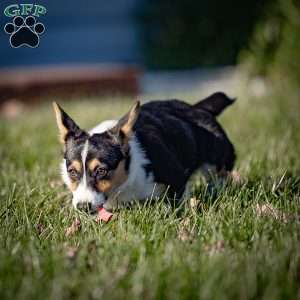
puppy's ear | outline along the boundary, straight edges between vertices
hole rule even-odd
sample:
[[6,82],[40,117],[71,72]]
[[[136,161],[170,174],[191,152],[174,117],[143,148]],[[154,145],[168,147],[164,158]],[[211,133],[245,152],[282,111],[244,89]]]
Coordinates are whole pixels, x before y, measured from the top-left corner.
[[115,127],[110,130],[111,133],[115,136],[124,144],[126,144],[129,140],[133,133],[133,127],[139,115],[140,111],[140,103],[141,102],[137,101],[126,115],[121,118]]
[[56,102],[53,102],[52,104],[56,116],[56,120],[59,131],[60,141],[63,144],[65,144],[67,139],[70,137],[74,137],[78,136],[84,132],[79,128],[79,127],[68,115]]

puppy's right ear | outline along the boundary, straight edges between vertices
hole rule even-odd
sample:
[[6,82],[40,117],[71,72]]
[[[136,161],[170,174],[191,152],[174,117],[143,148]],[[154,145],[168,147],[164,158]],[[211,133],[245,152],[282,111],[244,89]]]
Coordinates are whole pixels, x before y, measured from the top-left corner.
[[56,120],[59,131],[60,143],[65,144],[68,137],[74,136],[78,136],[83,132],[75,122],[68,115],[56,102],[53,102],[52,104],[56,116]]

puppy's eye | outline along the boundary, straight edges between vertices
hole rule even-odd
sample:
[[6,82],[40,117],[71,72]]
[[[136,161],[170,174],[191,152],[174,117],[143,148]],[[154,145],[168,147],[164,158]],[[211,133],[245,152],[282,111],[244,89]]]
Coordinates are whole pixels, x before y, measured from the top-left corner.
[[108,170],[102,167],[98,167],[94,172],[95,176],[98,180],[106,176],[108,172]]
[[69,176],[73,179],[77,179],[78,175],[78,174],[75,168],[71,168],[68,170]]

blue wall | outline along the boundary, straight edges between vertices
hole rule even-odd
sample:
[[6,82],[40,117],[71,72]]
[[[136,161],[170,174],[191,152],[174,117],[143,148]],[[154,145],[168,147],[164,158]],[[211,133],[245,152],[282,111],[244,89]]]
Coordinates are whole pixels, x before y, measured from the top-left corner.
[[[103,1],[99,0],[76,1],[66,0],[61,1],[55,0],[33,2],[29,1],[13,1],[1,0],[0,7],[1,13],[0,24],[1,28],[0,33],[0,67],[42,65],[68,63],[137,63],[141,62],[141,54],[138,36],[138,27],[134,16],[138,5],[139,0],[107,0]],[[43,22],[46,28],[45,32],[42,34],[39,47],[34,49],[25,47],[14,49],[9,45],[9,35],[5,33],[3,29],[5,24],[11,21],[11,18],[6,17],[3,12],[6,6],[15,3],[26,3],[41,4],[47,8],[47,14],[38,18],[38,21]]]

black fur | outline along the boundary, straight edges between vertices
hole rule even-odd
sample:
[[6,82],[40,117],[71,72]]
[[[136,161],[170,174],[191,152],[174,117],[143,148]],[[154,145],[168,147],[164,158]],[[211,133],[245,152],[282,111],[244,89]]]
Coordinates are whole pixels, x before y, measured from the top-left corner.
[[231,99],[221,92],[217,92],[199,102],[194,105],[196,108],[205,110],[211,113],[212,115],[217,116],[228,106],[233,104],[235,100],[236,99]]
[[193,106],[178,100],[160,101],[155,101],[144,104],[141,108],[140,114],[134,127],[135,133],[151,163],[152,172],[156,182],[163,183],[169,187],[169,196],[179,198],[182,194],[188,180],[194,171],[204,164],[210,164],[215,166],[218,171],[228,171],[232,170],[235,159],[235,152],[233,146],[222,128],[215,118],[229,103],[224,94],[222,103],[219,92],[202,101]]
[[116,169],[120,161],[125,158],[122,148],[120,144],[115,142],[114,141],[109,133],[105,132],[104,133],[92,135],[89,139],[89,148],[88,152],[87,161],[93,158],[96,158],[100,160],[102,164],[105,164],[108,169],[112,170]]

